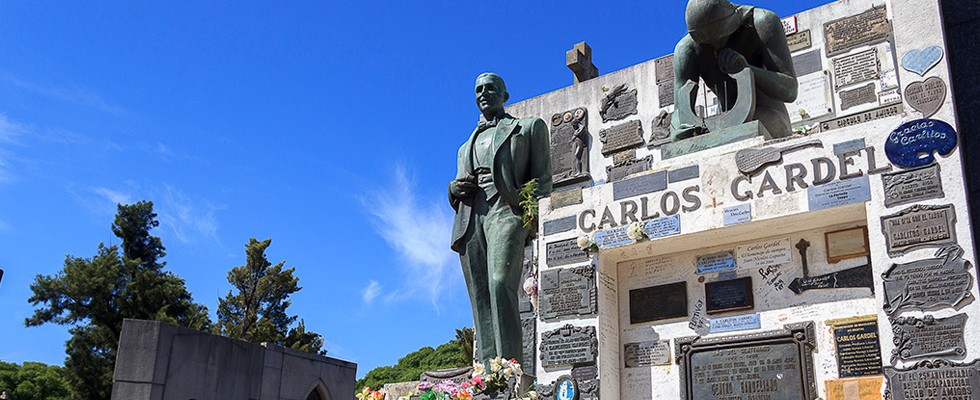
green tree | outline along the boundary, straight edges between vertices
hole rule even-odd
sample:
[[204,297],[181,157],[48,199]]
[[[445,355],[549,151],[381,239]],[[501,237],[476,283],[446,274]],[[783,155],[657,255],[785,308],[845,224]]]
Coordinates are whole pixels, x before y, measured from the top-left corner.
[[0,361],[0,392],[6,392],[10,398],[18,400],[59,400],[67,398],[69,394],[69,388],[64,369],[58,366],[51,366],[37,362],[26,362],[20,365]]
[[246,265],[231,268],[226,277],[233,287],[224,298],[219,298],[216,332],[232,338],[256,343],[268,342],[313,353],[324,354],[322,337],[316,333],[306,331],[305,324],[302,320],[296,327],[289,328],[299,317],[288,315],[288,308],[291,304],[289,296],[302,289],[298,284],[299,278],[294,275],[295,268],[284,269],[284,261],[272,266],[264,252],[271,244],[271,238],[261,241],[251,238],[245,247]]
[[113,233],[122,240],[121,247],[100,245],[94,258],[67,256],[62,270],[53,276],[37,275],[30,287],[33,295],[27,300],[38,309],[24,322],[28,326],[37,326],[46,323],[69,325],[72,336],[66,344],[66,375],[72,389],[71,397],[78,399],[106,399],[110,397],[115,358],[123,320],[127,318],[157,320],[199,329],[208,329],[210,325],[206,307],[194,302],[182,279],[170,272],[163,269],[166,264],[160,260],[166,253],[161,240],[149,232],[158,225],[151,201],[142,201],[131,205],[118,205],[116,217],[112,226]]
[[[361,388],[365,386],[377,388],[385,384],[418,380],[421,374],[426,371],[448,368],[456,368],[472,365],[472,349],[465,357],[459,341],[455,338],[435,348],[427,346],[410,353],[399,359],[396,365],[378,367],[370,371],[355,383],[355,388]],[[467,328],[463,328],[464,333]]]
[[474,328],[464,327],[456,330],[456,335],[455,339],[460,349],[463,359],[472,361],[474,353]]

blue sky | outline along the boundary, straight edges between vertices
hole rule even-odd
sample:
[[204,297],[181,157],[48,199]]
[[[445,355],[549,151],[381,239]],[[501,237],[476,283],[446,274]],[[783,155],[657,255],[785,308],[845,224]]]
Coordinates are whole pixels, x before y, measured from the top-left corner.
[[[196,300],[215,310],[218,297],[228,292],[227,270],[244,262],[244,245],[250,237],[274,239],[266,255],[295,269],[304,289],[294,296],[291,311],[324,336],[330,355],[359,363],[358,377],[425,345],[435,346],[453,338],[455,328],[473,325],[457,257],[448,247],[452,213],[445,196],[446,185],[455,173],[455,153],[478,119],[472,81],[482,71],[496,71],[506,79],[512,103],[566,86],[574,79],[564,64],[564,52],[583,39],[592,46],[594,62],[603,74],[668,54],[683,32],[683,1],[618,4],[597,1],[533,2],[203,2],[102,2],[6,1],[0,5],[0,266],[6,273],[0,286],[0,361],[63,363],[67,326],[24,327],[23,320],[32,313],[28,286],[36,274],[55,274],[68,254],[91,258],[100,242],[119,243],[109,229],[117,202],[154,201],[161,225],[153,232],[164,240],[169,269],[185,279]],[[788,15],[828,2],[761,0],[755,4]]]

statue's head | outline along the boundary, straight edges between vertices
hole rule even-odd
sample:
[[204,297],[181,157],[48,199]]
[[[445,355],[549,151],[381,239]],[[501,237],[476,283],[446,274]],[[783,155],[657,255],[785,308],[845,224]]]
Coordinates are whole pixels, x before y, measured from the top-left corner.
[[508,100],[509,96],[503,79],[495,73],[488,72],[479,75],[476,80],[475,87],[476,102],[479,109],[488,119],[494,116],[498,116],[503,113],[504,107],[504,103]]
[[717,50],[725,46],[730,36],[737,31],[741,23],[735,6],[729,0],[689,0],[686,11],[686,21],[689,32],[693,40],[699,44],[709,46]]

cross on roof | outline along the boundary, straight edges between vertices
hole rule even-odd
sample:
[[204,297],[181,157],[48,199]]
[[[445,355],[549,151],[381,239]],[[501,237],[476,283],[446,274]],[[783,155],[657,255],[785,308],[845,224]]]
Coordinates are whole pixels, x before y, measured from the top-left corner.
[[599,76],[598,68],[592,64],[592,48],[584,41],[574,45],[573,49],[566,52],[566,65],[574,72],[575,78],[574,83],[577,84]]

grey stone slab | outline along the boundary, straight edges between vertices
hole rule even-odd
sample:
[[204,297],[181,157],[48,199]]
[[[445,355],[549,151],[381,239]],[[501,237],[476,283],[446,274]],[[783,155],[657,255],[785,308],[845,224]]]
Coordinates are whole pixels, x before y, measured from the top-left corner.
[[667,175],[666,171],[660,171],[613,183],[613,188],[614,200],[618,200],[622,199],[665,190],[667,186]]
[[668,171],[668,182],[673,183],[698,178],[700,177],[700,170],[699,165],[690,165],[690,166],[674,169]]
[[821,71],[823,70],[822,61],[822,56],[819,49],[807,52],[794,56],[793,57],[794,68],[797,76],[802,76]]
[[651,366],[658,365],[670,365],[670,353],[668,341],[647,341],[649,342],[630,343],[624,344],[624,351],[625,367],[630,368]]
[[598,343],[595,326],[577,327],[566,323],[562,328],[542,333],[539,351],[541,361],[543,368],[551,368],[591,364],[595,364],[598,353]]
[[551,201],[550,205],[552,209],[556,209],[567,206],[579,204],[583,203],[582,187],[576,187],[574,188],[566,189],[552,192],[550,196]]
[[576,216],[570,216],[544,222],[543,226],[544,234],[549,235],[557,233],[565,232],[576,229]]

